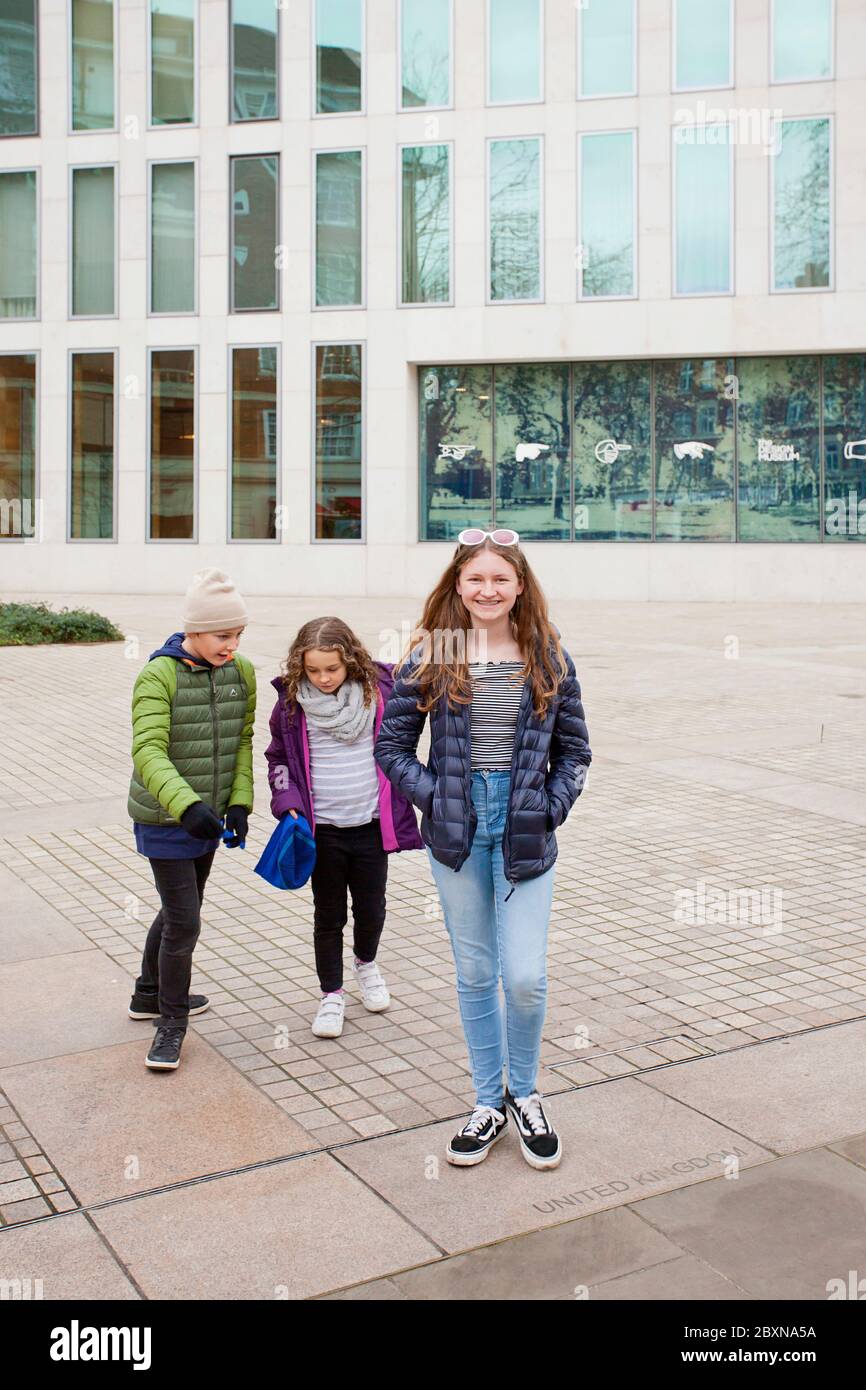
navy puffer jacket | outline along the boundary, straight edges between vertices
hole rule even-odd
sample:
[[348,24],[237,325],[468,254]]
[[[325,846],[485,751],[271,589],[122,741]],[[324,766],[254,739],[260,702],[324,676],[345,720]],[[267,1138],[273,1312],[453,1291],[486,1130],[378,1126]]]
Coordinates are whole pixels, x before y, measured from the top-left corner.
[[[568,671],[542,722],[533,709],[531,683],[526,680],[515,733],[507,814],[502,846],[505,873],[514,888],[518,882],[539,876],[551,867],[559,854],[554,830],[564,821],[581,791],[592,756],[573,659],[563,646]],[[450,710],[444,697],[430,710],[431,728],[429,767],[422,764],[415,754],[427,715],[417,711],[418,690],[403,678],[417,667],[423,649],[421,643],[411,653],[407,670],[397,675],[374,746],[374,758],[392,784],[422,812],[420,834],[436,860],[458,872],[468,857],[477,825],[477,813],[471,800],[471,703]]]

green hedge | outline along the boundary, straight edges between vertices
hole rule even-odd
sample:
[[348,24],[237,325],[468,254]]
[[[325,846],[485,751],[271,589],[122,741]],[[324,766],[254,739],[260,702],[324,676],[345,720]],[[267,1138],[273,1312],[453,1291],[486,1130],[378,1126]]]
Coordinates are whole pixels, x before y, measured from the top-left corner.
[[105,642],[123,640],[124,634],[108,619],[97,613],[82,609],[54,611],[46,604],[16,603],[0,603],[0,646],[29,645],[48,643]]

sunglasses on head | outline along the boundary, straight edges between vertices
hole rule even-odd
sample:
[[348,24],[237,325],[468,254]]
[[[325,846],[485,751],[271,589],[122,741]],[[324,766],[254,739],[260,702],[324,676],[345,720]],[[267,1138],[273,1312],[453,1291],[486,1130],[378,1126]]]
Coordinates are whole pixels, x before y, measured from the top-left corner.
[[488,537],[493,539],[494,543],[502,546],[515,545],[519,542],[519,536],[517,532],[509,528],[503,528],[490,532],[477,528],[469,528],[461,531],[457,539],[460,544],[471,546],[482,543]]

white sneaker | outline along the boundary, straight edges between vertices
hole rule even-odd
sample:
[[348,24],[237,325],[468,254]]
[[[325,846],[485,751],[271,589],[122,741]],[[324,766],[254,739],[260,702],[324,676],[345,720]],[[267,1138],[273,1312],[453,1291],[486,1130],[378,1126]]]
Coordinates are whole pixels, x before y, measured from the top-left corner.
[[324,995],[321,999],[315,1019],[312,1025],[312,1031],[315,1036],[325,1038],[335,1038],[341,1035],[343,1028],[345,1009],[345,999],[342,990]]
[[376,962],[363,963],[354,958],[352,969],[359,986],[364,1006],[368,1011],[378,1012],[386,1010],[390,1003],[390,995],[385,982]]

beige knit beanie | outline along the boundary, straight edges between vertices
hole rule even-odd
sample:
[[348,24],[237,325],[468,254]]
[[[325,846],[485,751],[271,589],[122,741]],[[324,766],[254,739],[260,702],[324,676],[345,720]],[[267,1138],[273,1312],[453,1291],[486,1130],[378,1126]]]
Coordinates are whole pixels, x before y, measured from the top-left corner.
[[248,622],[248,614],[244,603],[233,582],[225,572],[214,568],[199,570],[194,574],[185,597],[182,622],[184,632],[190,634],[229,631],[246,626]]

